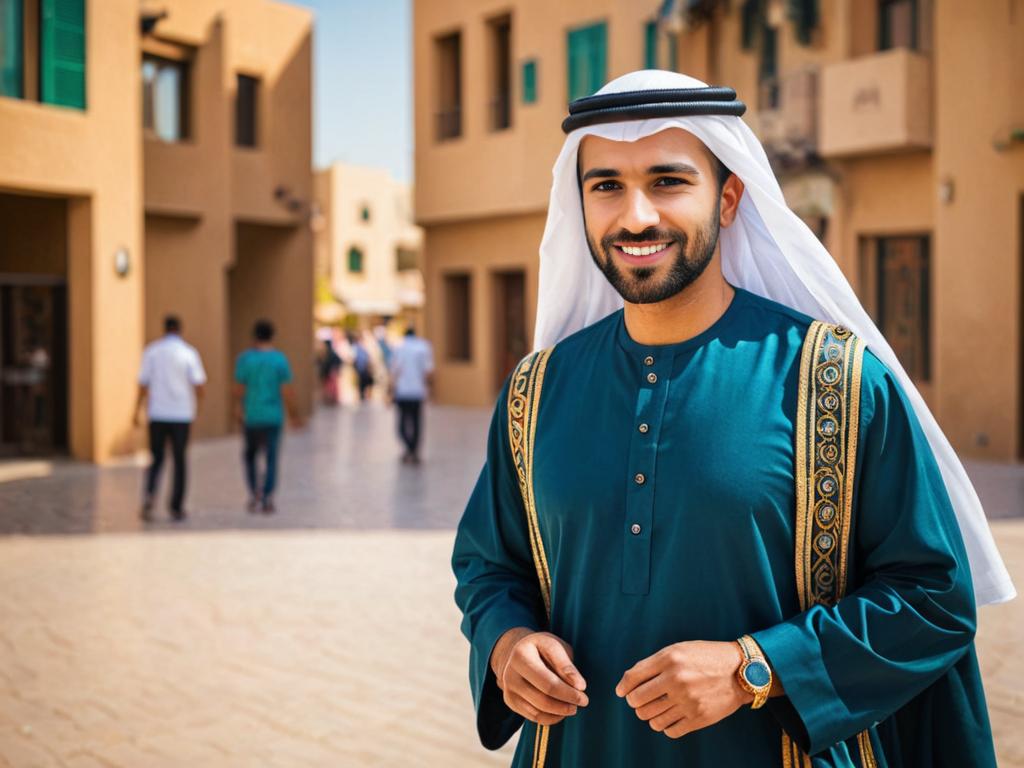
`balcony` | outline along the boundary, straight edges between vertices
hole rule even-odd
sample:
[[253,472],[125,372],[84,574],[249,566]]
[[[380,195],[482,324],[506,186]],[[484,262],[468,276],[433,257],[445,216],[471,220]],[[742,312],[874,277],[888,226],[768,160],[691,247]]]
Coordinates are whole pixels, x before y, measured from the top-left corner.
[[775,78],[763,80],[760,85],[756,121],[758,135],[773,165],[784,167],[798,166],[810,159],[817,151],[818,109],[817,97],[818,75],[816,69],[803,69]]
[[819,152],[824,157],[842,157],[910,150],[929,149],[932,145],[932,64],[928,57],[907,49],[898,48],[823,67],[821,78]]

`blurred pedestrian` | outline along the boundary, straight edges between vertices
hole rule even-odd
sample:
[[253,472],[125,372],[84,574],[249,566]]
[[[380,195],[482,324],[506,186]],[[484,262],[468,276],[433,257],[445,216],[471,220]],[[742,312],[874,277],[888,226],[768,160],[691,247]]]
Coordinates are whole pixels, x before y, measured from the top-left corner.
[[206,375],[198,351],[181,338],[182,321],[177,316],[167,316],[164,321],[164,336],[150,344],[144,350],[138,381],[139,385],[132,423],[138,426],[141,422],[142,404],[147,403],[149,443],[152,460],[147,472],[141,515],[143,520],[150,521],[155,494],[165,455],[166,442],[171,442],[173,462],[173,484],[169,508],[173,519],[179,521],[185,519],[184,500],[186,489],[186,452],[191,424],[195,419],[198,406],[203,397]]
[[[286,356],[272,345],[275,328],[268,320],[260,320],[255,323],[253,331],[254,345],[238,357],[235,369],[235,382],[233,390],[235,414],[244,431],[244,462],[249,498],[247,507],[250,512],[261,510],[268,514],[274,512],[273,494],[276,488],[278,452],[286,409],[293,426],[300,426],[300,421],[296,407],[291,368]],[[261,451],[264,455],[265,470],[260,484],[257,461]]]
[[335,349],[331,339],[325,339],[319,363],[319,371],[323,404],[333,406],[339,403],[339,377],[342,366],[342,359]]
[[372,361],[368,350],[364,342],[353,334],[349,339],[353,355],[353,365],[356,373],[359,396],[360,401],[366,401],[370,395],[374,381]]
[[434,366],[433,351],[430,342],[417,336],[414,328],[410,326],[406,332],[404,340],[392,353],[392,364],[391,375],[392,397],[398,408],[399,420],[399,435],[406,449],[402,457],[403,463],[420,464],[418,448],[422,433],[422,407],[432,386]]

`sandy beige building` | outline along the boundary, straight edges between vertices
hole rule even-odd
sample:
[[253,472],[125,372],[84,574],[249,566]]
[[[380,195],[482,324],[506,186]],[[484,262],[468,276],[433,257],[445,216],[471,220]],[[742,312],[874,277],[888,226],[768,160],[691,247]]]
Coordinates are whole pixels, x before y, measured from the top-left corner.
[[[367,329],[392,319],[400,324],[420,322],[424,303],[423,277],[420,268],[423,231],[414,224],[411,185],[394,180],[387,170],[338,163],[315,173],[315,199],[319,214],[315,234],[316,269],[318,282],[323,283],[337,304],[336,319],[347,320],[349,328]],[[332,318],[326,316],[317,318],[323,322]]]
[[59,453],[100,461],[141,445],[142,433],[131,426],[136,373],[143,345],[159,335],[164,314],[180,315],[186,336],[200,350],[210,379],[197,425],[198,436],[221,434],[229,428],[229,391],[233,356],[247,344],[251,322],[264,315],[277,322],[280,345],[293,360],[302,408],[310,408],[312,307],[311,164],[311,14],[300,9],[262,0],[177,0],[141,5],[133,0],[12,0],[2,4],[0,62],[0,323],[3,368],[0,413],[0,454]]
[[630,70],[652,65],[686,72],[709,82],[733,86],[750,108],[745,118],[764,141],[790,204],[825,242],[915,378],[956,447],[967,455],[1010,460],[1024,455],[1024,244],[1024,45],[1024,7],[1019,2],[962,4],[951,0],[849,0],[676,3],[677,9],[657,27],[650,24],[661,3],[472,3],[455,0],[420,0],[415,5],[417,213],[424,229],[429,331],[439,349],[439,395],[449,402],[488,403],[515,355],[528,348],[536,292],[537,256],[553,162],[562,138],[558,127],[569,97]]

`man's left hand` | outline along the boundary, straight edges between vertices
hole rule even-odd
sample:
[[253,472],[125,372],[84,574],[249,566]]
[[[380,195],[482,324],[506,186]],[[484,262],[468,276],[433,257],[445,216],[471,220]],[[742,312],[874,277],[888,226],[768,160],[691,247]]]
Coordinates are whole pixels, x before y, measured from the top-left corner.
[[688,641],[672,645],[639,662],[625,673],[615,689],[617,695],[625,698],[641,720],[647,721],[654,730],[674,739],[718,722],[752,701],[753,697],[739,685],[737,675],[743,656],[738,644],[733,642]]

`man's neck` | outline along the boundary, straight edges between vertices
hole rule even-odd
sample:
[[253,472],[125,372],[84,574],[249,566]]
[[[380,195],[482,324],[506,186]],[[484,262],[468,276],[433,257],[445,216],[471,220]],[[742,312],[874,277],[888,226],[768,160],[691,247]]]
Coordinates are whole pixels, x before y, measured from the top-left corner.
[[624,318],[627,331],[633,340],[644,345],[664,345],[685,341],[698,335],[709,328],[725,313],[734,297],[735,289],[727,283],[721,272],[716,258],[696,281],[678,294],[663,301],[651,304],[640,304],[624,303]]

